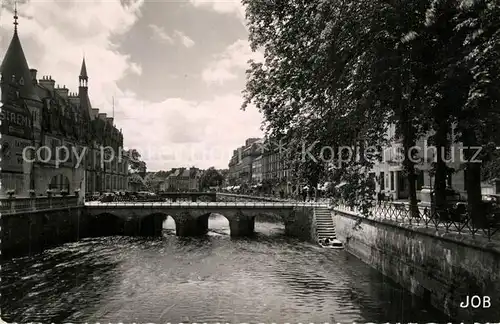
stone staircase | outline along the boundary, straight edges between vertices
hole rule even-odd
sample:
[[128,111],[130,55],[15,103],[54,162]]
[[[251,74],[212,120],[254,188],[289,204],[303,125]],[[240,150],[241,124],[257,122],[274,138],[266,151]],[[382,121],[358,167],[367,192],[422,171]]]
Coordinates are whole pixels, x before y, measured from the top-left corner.
[[338,242],[335,229],[335,225],[331,215],[331,211],[326,207],[315,207],[314,211],[316,223],[316,228],[317,240],[321,241],[327,238],[334,239],[332,247],[342,247],[342,244],[339,240]]

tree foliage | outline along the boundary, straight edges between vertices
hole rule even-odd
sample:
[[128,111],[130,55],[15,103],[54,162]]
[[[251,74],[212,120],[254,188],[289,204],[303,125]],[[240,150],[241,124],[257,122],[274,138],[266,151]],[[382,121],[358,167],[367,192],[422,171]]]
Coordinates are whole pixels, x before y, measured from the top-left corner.
[[136,173],[138,174],[144,179],[146,175],[147,171],[147,167],[146,162],[142,161],[140,153],[135,149],[130,149],[127,153],[127,155],[129,159],[129,169],[130,173]]
[[202,175],[200,179],[200,187],[202,190],[211,187],[217,186],[221,186],[224,179],[223,175],[217,170],[213,167],[211,167],[205,171]]
[[[367,149],[387,146],[387,125],[393,124],[405,150],[404,169],[411,184],[416,182],[416,164],[407,155],[418,139],[432,131],[431,141],[444,156],[439,154],[435,165],[437,200],[444,195],[449,169],[443,159],[454,141],[489,147],[498,142],[498,103],[500,87],[499,73],[500,15],[499,4],[493,0],[396,0],[352,1],[342,0],[290,1],[245,0],[252,49],[264,51],[264,62],[252,61],[247,72],[244,108],[253,103],[265,116],[264,128],[268,136],[284,140],[288,145],[289,163],[299,180],[313,185],[322,180],[345,181],[341,196],[350,203],[368,209],[372,204],[374,189],[369,173],[380,154],[370,159],[366,158]],[[478,205],[477,196],[481,164],[465,163],[469,174],[467,188],[470,205]],[[304,159],[304,146],[319,143],[308,152],[318,158],[327,147],[335,148],[328,159]],[[350,159],[340,147],[352,147],[356,153]],[[416,188],[410,185],[411,204],[416,206]],[[492,150],[484,150],[483,159],[488,160]],[[449,136],[452,129],[457,133],[456,139]]]

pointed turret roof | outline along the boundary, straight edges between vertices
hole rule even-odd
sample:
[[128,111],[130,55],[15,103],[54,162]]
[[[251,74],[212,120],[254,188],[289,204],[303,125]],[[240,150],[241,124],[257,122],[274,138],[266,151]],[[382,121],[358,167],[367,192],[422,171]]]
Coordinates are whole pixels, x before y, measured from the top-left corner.
[[[92,107],[88,94],[87,80],[88,80],[86,65],[85,60],[85,56],[82,61],[82,64],[79,78],[80,82],[79,92],[80,104],[84,118],[90,119],[92,115]],[[86,82],[82,82],[82,80],[84,81]]]
[[86,78],[84,79],[88,78],[86,65],[85,60],[85,58],[83,58],[80,74],[80,78]]
[[15,80],[19,85],[19,93],[22,98],[36,100],[40,100],[35,90],[32,80],[31,74],[17,31],[17,12],[14,17],[15,19],[15,27],[14,34],[3,60],[2,64],[0,67],[0,72],[5,82],[11,82],[15,75]]

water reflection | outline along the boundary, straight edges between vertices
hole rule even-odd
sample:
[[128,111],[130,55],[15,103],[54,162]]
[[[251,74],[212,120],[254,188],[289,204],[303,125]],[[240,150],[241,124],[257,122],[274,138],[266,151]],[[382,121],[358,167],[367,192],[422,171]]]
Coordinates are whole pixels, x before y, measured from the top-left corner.
[[115,237],[86,240],[54,249],[34,257],[10,260],[2,266],[2,315],[4,320],[20,322],[36,321],[51,322],[182,322],[332,322],[377,321],[434,321],[446,319],[434,310],[425,308],[418,299],[413,298],[355,258],[340,250],[327,250],[286,237],[281,223],[256,223],[257,236],[246,239],[231,239],[229,235],[229,222],[223,216],[210,216],[208,236],[198,238],[182,238],[175,236],[175,224],[169,216],[164,223],[165,236],[158,239],[147,239]]

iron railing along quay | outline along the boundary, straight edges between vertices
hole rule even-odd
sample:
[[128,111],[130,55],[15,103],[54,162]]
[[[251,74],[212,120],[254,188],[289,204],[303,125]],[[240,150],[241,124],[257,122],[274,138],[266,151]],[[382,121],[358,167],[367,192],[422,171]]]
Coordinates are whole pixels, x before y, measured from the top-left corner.
[[[486,238],[489,240],[496,240],[500,241],[500,210],[487,213],[485,213],[480,223],[471,219],[469,212],[465,209],[460,211],[452,208],[445,210],[438,210],[429,206],[418,206],[418,212],[412,215],[409,204],[400,202],[383,202],[370,209],[367,218],[394,222],[403,225],[419,228],[432,228],[439,232],[450,233],[454,233],[462,235],[468,235],[474,238],[477,236]],[[354,207],[350,207],[341,203],[333,207],[334,210],[345,213],[363,217],[363,212],[359,209]]]

